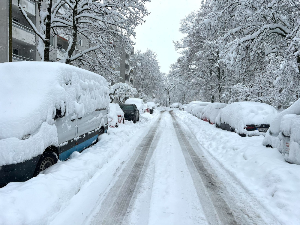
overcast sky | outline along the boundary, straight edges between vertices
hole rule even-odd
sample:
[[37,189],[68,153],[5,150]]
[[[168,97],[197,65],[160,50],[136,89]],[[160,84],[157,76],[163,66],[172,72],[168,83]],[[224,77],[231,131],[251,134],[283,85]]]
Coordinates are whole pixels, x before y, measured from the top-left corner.
[[201,0],[152,0],[147,5],[148,10],[151,14],[145,18],[146,22],[138,27],[136,30],[137,35],[136,36],[135,43],[136,41],[135,50],[140,50],[144,52],[149,49],[155,52],[161,68],[161,72],[168,73],[170,65],[176,61],[179,55],[175,50],[173,42],[180,40],[183,36],[179,31],[180,21],[186,17],[191,12],[200,8],[200,4]]

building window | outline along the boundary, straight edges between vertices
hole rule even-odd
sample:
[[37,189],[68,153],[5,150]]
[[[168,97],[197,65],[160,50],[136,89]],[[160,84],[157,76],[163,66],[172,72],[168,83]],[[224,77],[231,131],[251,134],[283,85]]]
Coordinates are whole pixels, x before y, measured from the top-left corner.
[[19,49],[15,48],[13,50],[13,54],[15,55],[19,55]]
[[81,38],[78,43],[80,45],[78,46],[83,46],[83,40]]

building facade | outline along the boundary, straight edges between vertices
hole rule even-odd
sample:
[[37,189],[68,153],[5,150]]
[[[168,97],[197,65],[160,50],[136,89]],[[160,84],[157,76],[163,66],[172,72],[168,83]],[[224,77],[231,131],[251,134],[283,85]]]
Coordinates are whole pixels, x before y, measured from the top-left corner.
[[[5,0],[0,2],[0,62],[17,61],[23,60],[30,61],[34,61],[39,58],[37,53],[36,46],[36,36],[27,21],[24,17],[20,11],[18,7],[18,0]],[[34,1],[28,0],[21,0],[21,4],[26,12],[28,16],[31,21],[36,22],[36,9]]]

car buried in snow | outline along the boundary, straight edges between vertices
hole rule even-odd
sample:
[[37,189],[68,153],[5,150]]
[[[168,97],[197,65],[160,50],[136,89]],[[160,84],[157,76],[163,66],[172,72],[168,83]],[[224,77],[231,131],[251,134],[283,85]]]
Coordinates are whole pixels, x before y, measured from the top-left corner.
[[277,110],[273,107],[269,105],[264,103],[254,102],[235,102],[228,105],[221,109],[216,119],[216,126],[221,129],[230,131],[238,133],[240,136],[244,137],[249,136],[264,135],[267,131],[273,118],[277,115]]
[[74,151],[81,151],[97,141],[99,136],[107,131],[108,125],[107,116],[107,112],[109,101],[109,91],[107,81],[102,77],[94,73],[72,66],[60,63],[44,62],[15,62],[0,64],[0,178],[0,185],[3,186],[10,182],[15,182],[26,181],[54,164],[59,160],[67,160]]
[[220,112],[222,108],[223,108],[227,105],[224,103],[210,103],[212,104],[208,104],[203,110],[201,117],[202,120],[210,123],[211,124],[215,124],[216,118]]
[[300,100],[295,102],[295,103],[285,110],[279,113],[270,124],[270,127],[263,141],[263,145],[269,147],[277,148],[278,150],[284,157],[287,162],[299,164],[300,166]]

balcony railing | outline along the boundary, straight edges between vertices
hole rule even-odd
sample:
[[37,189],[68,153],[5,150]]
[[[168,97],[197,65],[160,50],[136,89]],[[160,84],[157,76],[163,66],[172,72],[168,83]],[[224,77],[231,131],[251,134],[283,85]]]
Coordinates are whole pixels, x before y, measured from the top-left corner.
[[32,61],[35,59],[25,57],[23,56],[18,55],[14,54],[12,56],[14,60],[19,61]]
[[17,27],[23,30],[31,33],[34,34],[34,31],[30,28],[24,25],[19,23],[20,22],[13,21],[13,26]]

